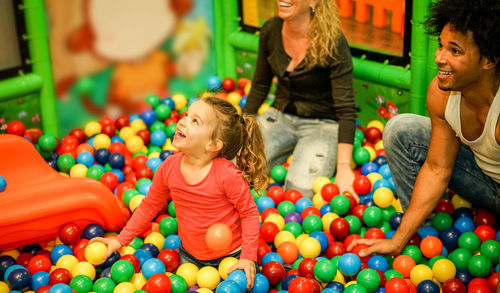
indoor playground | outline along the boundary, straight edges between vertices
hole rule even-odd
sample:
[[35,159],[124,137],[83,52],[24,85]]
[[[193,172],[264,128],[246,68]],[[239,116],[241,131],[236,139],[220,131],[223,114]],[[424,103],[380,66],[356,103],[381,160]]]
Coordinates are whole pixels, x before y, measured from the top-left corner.
[[[179,255],[180,240],[174,203],[169,196],[165,207],[140,235],[104,260],[106,246],[99,242],[88,243],[94,237],[115,238],[149,191],[155,171],[166,158],[179,151],[171,144],[178,122],[192,102],[211,96],[227,100],[241,113],[252,85],[259,44],[259,32],[264,22],[278,13],[278,1],[258,0],[74,0],[0,0],[0,220],[0,292],[97,293],[166,292],[246,292],[247,278],[242,270],[228,271],[238,260],[233,257],[225,257],[218,267],[198,267],[191,263],[181,263]],[[385,155],[382,137],[387,121],[402,113],[427,115],[426,98],[428,85],[437,73],[434,54],[438,46],[437,38],[427,34],[423,25],[432,0],[334,0],[339,7],[342,29],[351,49],[357,118],[350,166],[355,175],[353,187],[359,198],[359,204],[349,192],[340,192],[334,177],[317,177],[312,186],[314,194],[310,199],[294,189],[285,190],[284,183],[292,156],[269,170],[269,184],[264,192],[251,191],[259,213],[258,268],[251,292],[331,293],[354,292],[495,292],[499,277],[500,226],[492,212],[477,207],[449,189],[443,194],[430,220],[416,232],[399,255],[358,255],[367,245],[360,244],[348,251],[349,244],[357,238],[376,239],[392,238],[404,214]],[[206,233],[207,246],[215,250],[232,242],[231,230],[214,224]],[[257,112],[259,116],[273,106],[276,78],[268,96]]]

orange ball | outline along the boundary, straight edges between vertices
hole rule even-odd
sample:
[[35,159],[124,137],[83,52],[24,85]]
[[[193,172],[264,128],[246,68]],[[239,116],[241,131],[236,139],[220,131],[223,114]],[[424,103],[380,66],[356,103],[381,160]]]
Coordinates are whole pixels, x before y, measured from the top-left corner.
[[81,153],[82,152],[88,152],[92,154],[94,154],[94,149],[87,143],[83,143],[79,145],[78,146],[76,149],[76,153],[77,155]]
[[298,248],[295,243],[289,241],[285,241],[278,246],[276,251],[282,258],[284,263],[289,264],[293,263],[297,258],[299,253],[299,252]]
[[423,255],[429,259],[442,253],[443,245],[441,241],[438,237],[432,236],[428,236],[424,238],[423,238],[420,244],[420,249]]
[[206,244],[209,249],[215,252],[219,252],[223,251],[227,249],[231,246],[232,242],[232,230],[225,223],[218,222],[209,226],[206,232],[205,239]]
[[413,258],[407,255],[399,255],[394,259],[393,264],[393,269],[400,272],[403,276],[404,278],[408,278],[412,269],[416,264]]

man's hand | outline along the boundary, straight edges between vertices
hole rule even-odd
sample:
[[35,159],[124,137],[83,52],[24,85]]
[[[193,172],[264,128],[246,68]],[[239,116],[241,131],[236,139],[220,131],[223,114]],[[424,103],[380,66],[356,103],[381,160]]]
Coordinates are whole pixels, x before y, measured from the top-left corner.
[[358,196],[354,190],[353,186],[353,182],[355,178],[354,172],[353,171],[350,167],[349,165],[343,164],[339,164],[337,168],[337,173],[335,179],[335,183],[339,188],[341,194],[345,191],[349,192],[353,196],[357,203],[360,201]]
[[104,243],[107,247],[108,248],[106,252],[103,257],[105,259],[109,258],[113,253],[122,247],[122,245],[114,238],[110,238],[94,237],[96,238],[92,238],[89,242],[89,244],[95,242],[100,242]]
[[239,261],[228,270],[228,275],[232,272],[236,270],[240,269],[244,271],[247,279],[247,290],[249,291],[253,288],[256,272],[255,264],[253,261],[245,259],[240,259]]
[[355,239],[347,248],[348,251],[350,251],[356,246],[360,244],[368,245],[368,248],[359,251],[359,257],[365,257],[374,253],[385,255],[398,255],[402,250],[403,246],[401,243],[397,243],[392,239]]

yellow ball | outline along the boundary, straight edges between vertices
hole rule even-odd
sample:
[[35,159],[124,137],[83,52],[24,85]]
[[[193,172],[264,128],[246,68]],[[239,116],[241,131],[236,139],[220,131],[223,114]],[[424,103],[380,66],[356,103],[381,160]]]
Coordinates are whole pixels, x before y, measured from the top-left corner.
[[383,133],[384,129],[384,123],[378,120],[374,120],[370,121],[367,125],[366,128],[374,127],[378,129]]
[[158,152],[153,152],[149,154],[148,157],[149,158],[158,158],[160,157],[160,153]]
[[145,123],[142,119],[135,119],[130,123],[130,127],[137,133],[138,131],[147,129],[147,125]]
[[6,293],[10,292],[10,289],[6,283],[2,281],[0,281],[0,293]]
[[73,267],[71,271],[73,277],[80,275],[84,275],[87,276],[92,280],[94,280],[96,273],[94,266],[91,263],[83,261],[78,263],[74,266]]
[[338,282],[344,285],[345,285],[345,280],[343,275],[340,270],[337,270],[337,272],[335,278],[334,277],[333,282]]
[[234,257],[225,257],[220,263],[218,267],[218,271],[220,276],[225,281],[228,275],[228,271],[232,266],[238,262],[238,259]]
[[144,142],[139,136],[135,135],[127,139],[125,144],[128,150],[133,154],[139,151],[141,151],[144,146]]
[[79,262],[77,258],[73,255],[63,255],[57,260],[56,265],[57,268],[62,268],[66,269],[70,271],[73,267],[75,265]]
[[139,290],[148,282],[142,273],[135,273],[132,277],[129,282],[133,284],[137,289],[138,290]]
[[259,116],[261,115],[268,110],[271,106],[269,104],[265,103],[263,103],[259,108],[257,112]]
[[176,274],[182,277],[183,277],[186,282],[188,287],[194,286],[196,284],[197,280],[197,275],[199,271],[198,267],[192,263],[184,263],[179,266],[176,272]]
[[323,228],[324,231],[330,231],[330,226],[333,221],[334,220],[339,217],[336,213],[330,212],[328,213],[327,213],[322,216]]
[[200,269],[198,273],[196,278],[198,286],[202,288],[206,288],[212,290],[216,288],[220,281],[220,276],[218,271],[216,268],[209,266],[205,266]]
[[316,207],[319,211],[325,204],[329,203],[325,201],[320,192],[319,193],[315,193],[312,198],[312,202],[314,207]]
[[129,203],[129,208],[133,213],[135,210],[140,204],[145,197],[144,195],[140,194],[133,196]]
[[373,161],[374,160],[376,156],[376,152],[374,148],[370,146],[364,146],[365,149],[368,150],[368,151],[370,155],[370,161]]
[[84,178],[86,177],[87,169],[88,169],[85,165],[81,164],[76,164],[72,166],[69,173],[70,177],[75,178]]
[[268,216],[267,216],[264,222],[272,222],[277,225],[280,231],[283,230],[283,229],[285,225],[285,221],[283,217],[279,214],[272,214]]
[[197,290],[196,288],[196,292],[201,293],[213,293],[213,291],[207,288],[198,288]]
[[119,252],[121,256],[129,254],[133,254],[136,250],[133,247],[129,246],[125,246],[120,249],[119,248]]
[[355,280],[351,280],[353,281],[349,281],[349,282],[345,284],[345,288],[346,288],[351,285],[357,284],[357,281]]
[[447,259],[441,259],[437,261],[433,264],[432,271],[434,275],[434,276],[439,282],[443,283],[450,279],[455,277],[456,272],[456,268],[454,263],[451,261]]
[[181,94],[176,94],[172,96],[172,100],[174,101],[175,105],[175,110],[180,110],[187,106],[188,102],[185,96]]
[[391,206],[395,199],[394,195],[391,189],[390,189],[386,187],[381,187],[374,191],[373,196],[374,203],[379,207],[382,208],[386,208],[390,206]]
[[130,126],[126,126],[122,128],[121,128],[119,132],[119,137],[126,141],[130,138],[136,134],[136,132]]
[[96,121],[91,121],[87,123],[84,128],[84,132],[87,137],[90,137],[101,132],[101,125]]
[[380,173],[376,172],[373,172],[366,175],[366,177],[370,180],[372,188],[376,181],[378,181],[379,179],[383,179],[383,177]]
[[300,235],[296,238],[295,243],[297,247],[300,247],[303,241],[309,237],[309,235],[307,234],[302,234]]
[[101,133],[95,136],[92,143],[95,149],[98,150],[96,149],[106,148],[106,149],[110,147],[111,141],[108,135]]
[[324,185],[328,183],[331,183],[331,180],[327,177],[323,176],[319,176],[321,177],[318,177],[314,180],[312,188],[314,193],[321,193],[321,190]]
[[416,286],[421,282],[425,280],[432,280],[433,278],[433,274],[431,269],[426,265],[420,264],[413,267],[410,272],[410,279],[412,283]]
[[296,240],[294,235],[289,231],[286,231],[284,230],[277,233],[274,240],[275,247],[278,247],[281,243],[289,241],[288,242],[296,243],[295,242]]
[[129,282],[123,282],[118,284],[117,284],[113,291],[113,293],[132,293],[138,290],[135,286],[135,285]]
[[238,106],[241,98],[241,95],[237,92],[231,92],[226,96],[226,100],[232,104],[234,106]]
[[20,252],[18,250],[14,249],[12,250],[2,251],[0,254],[0,256],[7,255],[8,255],[14,258],[14,259],[18,259],[17,258],[20,254]]
[[310,237],[306,237],[301,243],[300,246],[298,246],[300,254],[305,258],[314,258],[319,256],[321,252],[321,246],[318,240],[314,238]]
[[383,140],[378,140],[380,141],[376,142],[374,146],[376,151],[381,150],[379,149],[384,149],[384,147]]
[[154,245],[161,251],[163,248],[163,244],[165,240],[165,238],[161,233],[157,232],[152,232],[144,239],[144,243],[150,243]]
[[249,82],[245,85],[244,89],[244,93],[247,97],[251,89],[251,82]]
[[455,210],[462,207],[471,208],[472,206],[473,205],[466,200],[457,194],[456,194],[452,197],[451,201],[455,209]]
[[104,256],[107,250],[107,246],[104,243],[100,242],[93,242],[88,245],[85,249],[84,253],[86,260],[90,263],[94,265],[99,265],[105,262]]
[[289,155],[286,162],[289,164],[291,164],[291,163],[293,159],[293,155]]

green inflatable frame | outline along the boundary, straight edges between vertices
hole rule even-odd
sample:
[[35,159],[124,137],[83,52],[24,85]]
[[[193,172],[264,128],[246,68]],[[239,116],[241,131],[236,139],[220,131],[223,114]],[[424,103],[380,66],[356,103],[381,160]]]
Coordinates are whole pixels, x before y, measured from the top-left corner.
[[[411,41],[411,59],[410,66],[405,67],[390,65],[387,61],[383,63],[367,60],[363,57],[359,58],[353,57],[354,70],[353,75],[357,78],[378,83],[395,88],[410,90],[410,111],[417,114],[426,115],[426,94],[428,85],[436,73],[437,69],[433,58],[437,45],[436,39],[425,34],[423,23],[428,13],[428,8],[431,0],[413,0],[413,7]],[[236,49],[257,52],[258,48],[258,35],[243,32],[239,26],[238,5],[237,1],[214,0],[214,29],[217,66],[217,76],[225,76],[236,78]]]

